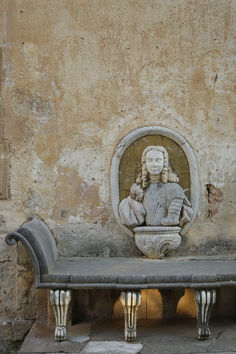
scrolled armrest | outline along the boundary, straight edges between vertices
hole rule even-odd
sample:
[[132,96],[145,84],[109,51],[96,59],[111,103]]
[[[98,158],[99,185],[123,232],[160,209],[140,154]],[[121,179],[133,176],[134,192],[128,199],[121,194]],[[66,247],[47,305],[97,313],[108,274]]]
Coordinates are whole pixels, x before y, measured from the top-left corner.
[[5,242],[10,246],[12,246],[16,244],[16,242],[21,241],[22,241],[23,236],[20,233],[16,232],[10,232],[12,233],[8,233],[5,238]]
[[40,272],[39,261],[35,253],[35,251],[28,239],[23,235],[20,233],[16,231],[15,232],[11,232],[7,234],[5,238],[5,242],[10,246],[16,245],[15,244],[19,241],[21,241],[26,248],[30,255],[33,262],[34,267],[36,275],[36,284],[37,282],[38,276],[40,276]]
[[11,246],[16,244],[20,240],[26,248],[30,255],[33,261],[36,273],[37,274],[48,274],[54,265],[56,261],[58,256],[56,244],[52,234],[45,223],[39,219],[35,218],[25,223],[18,229],[14,231],[7,234],[5,240],[7,244]]

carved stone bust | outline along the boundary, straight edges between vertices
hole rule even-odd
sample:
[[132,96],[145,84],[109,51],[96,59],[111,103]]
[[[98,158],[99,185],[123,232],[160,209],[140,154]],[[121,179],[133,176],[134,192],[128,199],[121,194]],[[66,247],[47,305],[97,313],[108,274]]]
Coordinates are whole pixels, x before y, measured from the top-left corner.
[[122,200],[119,206],[119,211],[122,224],[130,228],[143,225],[148,226],[182,226],[191,220],[192,214],[192,207],[181,186],[178,184],[179,180],[176,173],[173,170],[169,161],[167,150],[162,146],[149,146],[143,151],[142,158],[142,170],[135,182],[131,187],[129,197]]

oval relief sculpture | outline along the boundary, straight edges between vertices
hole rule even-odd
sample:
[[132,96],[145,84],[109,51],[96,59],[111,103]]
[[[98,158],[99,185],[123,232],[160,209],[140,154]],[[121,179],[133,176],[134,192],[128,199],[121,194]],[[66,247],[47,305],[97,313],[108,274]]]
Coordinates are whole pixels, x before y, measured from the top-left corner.
[[[142,152],[141,161],[141,171],[137,176],[133,184],[130,186],[129,195],[116,205],[119,198],[115,197],[116,203],[114,206],[114,190],[113,193],[113,208],[120,224],[124,225],[126,229],[134,233],[136,246],[147,256],[151,258],[161,258],[165,255],[179,246],[181,242],[180,232],[191,222],[196,214],[196,207],[198,204],[198,188],[191,192],[191,197],[195,197],[193,207],[179,183],[179,178],[172,166],[167,149],[163,146],[157,145],[151,145],[145,147]],[[190,168],[190,172],[191,187],[198,186],[198,177],[195,157],[189,145],[190,156],[194,161],[194,169],[191,170],[191,166],[193,166],[193,161],[188,161]],[[155,127],[158,132],[167,129],[168,137],[172,131],[166,128],[161,128]],[[144,133],[149,127],[138,129],[138,138],[140,137],[140,133]],[[113,174],[116,164],[113,157],[112,170]],[[179,134],[175,132],[171,134],[177,138]],[[125,146],[121,145],[124,151]],[[122,155],[119,158],[121,161]]]
[[[142,170],[135,182],[130,189],[130,196],[122,200],[119,206],[119,212],[122,224],[126,226],[134,229],[136,246],[146,255],[152,258],[161,258],[167,253],[175,249],[180,245],[181,239],[178,234],[179,228],[173,228],[170,226],[182,226],[191,220],[193,213],[191,205],[179,183],[178,185],[179,180],[176,174],[172,171],[168,156],[167,150],[162,146],[149,146],[143,151],[142,158]],[[146,229],[143,227],[140,229],[136,227],[142,225],[155,227]],[[164,227],[159,228],[153,226],[168,226],[168,233]]]

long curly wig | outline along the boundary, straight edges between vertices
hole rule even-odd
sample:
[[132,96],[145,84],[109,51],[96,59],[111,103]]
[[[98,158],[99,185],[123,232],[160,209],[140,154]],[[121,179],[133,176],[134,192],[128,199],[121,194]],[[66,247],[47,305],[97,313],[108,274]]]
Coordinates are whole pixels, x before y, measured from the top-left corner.
[[171,182],[179,182],[179,180],[177,176],[173,171],[169,163],[169,159],[167,150],[164,147],[160,146],[149,146],[143,151],[141,163],[142,161],[142,171],[140,175],[138,177],[136,181],[137,184],[141,185],[143,189],[147,188],[149,184],[149,174],[146,165],[146,156],[149,151],[153,150],[158,151],[163,153],[163,168],[161,174],[161,181],[166,184],[168,181]]

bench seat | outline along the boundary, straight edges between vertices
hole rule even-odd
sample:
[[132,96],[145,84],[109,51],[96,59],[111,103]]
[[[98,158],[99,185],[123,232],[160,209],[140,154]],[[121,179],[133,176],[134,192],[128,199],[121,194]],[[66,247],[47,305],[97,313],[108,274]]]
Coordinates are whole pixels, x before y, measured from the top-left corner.
[[172,288],[180,287],[185,288],[216,288],[222,286],[236,286],[236,258],[233,254],[231,257],[221,257],[217,259],[210,257],[186,257],[168,258],[161,260],[157,260],[144,258],[132,258],[114,257],[110,258],[104,257],[66,257],[58,258],[53,265],[51,271],[47,274],[41,274],[41,278],[38,287],[42,288],[73,289],[79,288],[90,289],[94,288],[123,289],[139,289]]

